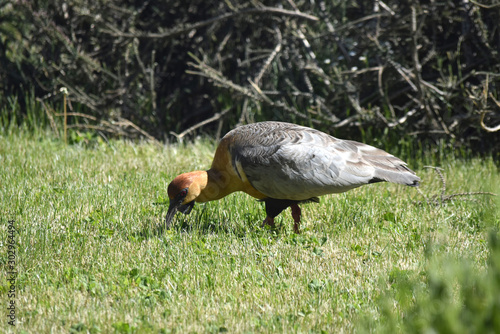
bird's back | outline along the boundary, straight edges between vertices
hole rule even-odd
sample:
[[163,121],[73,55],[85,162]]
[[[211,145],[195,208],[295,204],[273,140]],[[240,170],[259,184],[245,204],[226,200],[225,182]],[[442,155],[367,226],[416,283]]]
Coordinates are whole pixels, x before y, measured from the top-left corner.
[[403,161],[384,151],[371,146],[353,141],[337,139],[320,131],[294,124],[279,122],[261,122],[238,127],[227,134],[221,142],[229,154],[227,158],[239,177],[248,181],[255,189],[269,197],[279,199],[303,200],[331,193],[340,193],[368,183],[386,181],[416,186],[420,180],[406,165]]

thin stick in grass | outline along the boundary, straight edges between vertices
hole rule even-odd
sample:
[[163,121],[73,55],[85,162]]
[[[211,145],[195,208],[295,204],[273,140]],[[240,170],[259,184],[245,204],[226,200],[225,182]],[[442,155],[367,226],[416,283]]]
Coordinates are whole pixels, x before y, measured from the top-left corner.
[[68,91],[66,87],[62,87],[60,90],[63,94],[63,104],[64,126],[64,141],[67,146],[67,100],[66,102]]

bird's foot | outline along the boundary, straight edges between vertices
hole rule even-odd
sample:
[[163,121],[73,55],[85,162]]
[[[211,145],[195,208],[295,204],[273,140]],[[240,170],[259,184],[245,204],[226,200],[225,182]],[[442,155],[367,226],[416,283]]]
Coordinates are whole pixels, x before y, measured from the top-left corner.
[[296,234],[300,234],[300,225],[301,215],[301,211],[300,207],[296,204],[293,204],[292,206],[291,204],[292,216],[294,220],[294,231]]
[[262,226],[262,227],[269,226],[274,229],[275,227],[274,218],[272,218],[268,216],[264,219]]

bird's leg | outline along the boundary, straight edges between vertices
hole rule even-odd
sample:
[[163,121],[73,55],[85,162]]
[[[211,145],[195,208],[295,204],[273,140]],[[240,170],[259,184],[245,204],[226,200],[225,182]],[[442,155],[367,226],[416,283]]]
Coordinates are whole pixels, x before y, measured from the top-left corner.
[[299,229],[301,217],[301,211],[300,207],[296,204],[292,204],[294,205],[291,205],[292,216],[294,220],[294,231],[296,234],[300,234],[300,229]]
[[267,216],[264,220],[262,226],[263,227],[267,225],[274,229],[275,227],[274,218],[273,218],[269,216]]
[[265,202],[266,212],[267,215],[263,223],[263,226],[267,225],[273,228],[275,227],[274,218],[290,205],[290,201],[288,200],[284,200],[269,198],[267,198],[263,200]]

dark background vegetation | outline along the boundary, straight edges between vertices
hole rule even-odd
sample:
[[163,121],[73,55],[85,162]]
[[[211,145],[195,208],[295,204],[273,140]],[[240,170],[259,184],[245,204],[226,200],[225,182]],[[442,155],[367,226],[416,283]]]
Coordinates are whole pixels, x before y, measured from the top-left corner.
[[408,135],[432,143],[440,140],[486,152],[500,147],[500,136],[493,131],[500,121],[500,32],[499,28],[500,4],[489,1],[365,1],[239,1],[171,0],[167,1],[87,0],[13,0],[0,3],[0,101],[2,109],[16,114],[15,121],[22,122],[30,103],[40,103],[54,128],[63,104],[62,86],[68,89],[69,126],[82,131],[95,131],[104,136],[146,137],[160,139],[189,137],[202,131],[217,136],[238,124],[266,120],[282,120],[313,126],[338,136],[359,139],[386,136],[397,138]]

